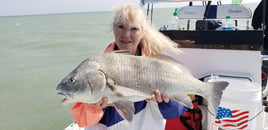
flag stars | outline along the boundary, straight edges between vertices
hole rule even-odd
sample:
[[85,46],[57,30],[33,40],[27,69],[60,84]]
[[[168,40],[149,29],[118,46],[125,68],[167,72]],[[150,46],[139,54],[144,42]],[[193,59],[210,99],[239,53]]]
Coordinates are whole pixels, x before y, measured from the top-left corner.
[[231,119],[232,115],[231,110],[226,108],[220,107],[218,108],[217,117],[215,118],[220,119],[226,117],[230,117]]

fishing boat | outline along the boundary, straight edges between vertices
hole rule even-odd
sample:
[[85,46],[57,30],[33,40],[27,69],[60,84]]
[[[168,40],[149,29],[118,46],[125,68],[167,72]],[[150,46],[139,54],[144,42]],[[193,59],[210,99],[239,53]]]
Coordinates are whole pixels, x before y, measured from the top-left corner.
[[[206,4],[193,6],[192,3],[199,0],[142,0],[141,2],[147,9],[148,18],[153,22],[153,14],[154,5],[166,2],[188,2],[190,4],[177,10],[179,20],[188,20],[187,24],[184,29],[169,29],[168,26],[163,26],[160,31],[171,39],[179,44],[179,48],[184,52],[179,56],[175,56],[175,58],[189,68],[195,77],[206,82],[223,81],[228,81],[230,84],[224,92],[218,111],[217,115],[213,115],[205,108],[202,109],[202,130],[208,130],[246,129],[255,130],[268,130],[268,113],[267,100],[266,100],[268,88],[262,84],[262,61],[268,58],[267,56],[261,55],[261,51],[263,43],[263,30],[256,30],[250,29],[248,21],[246,28],[240,29],[237,24],[239,20],[244,19],[252,20],[252,10],[245,6],[240,4],[221,4],[221,1],[217,0],[215,5],[211,4],[211,1],[202,1]],[[210,25],[213,23],[225,20],[226,16],[230,16],[235,22],[233,29],[228,31],[216,28]],[[191,30],[189,24],[191,20],[196,20],[195,28]],[[200,108],[204,107],[201,104]]]

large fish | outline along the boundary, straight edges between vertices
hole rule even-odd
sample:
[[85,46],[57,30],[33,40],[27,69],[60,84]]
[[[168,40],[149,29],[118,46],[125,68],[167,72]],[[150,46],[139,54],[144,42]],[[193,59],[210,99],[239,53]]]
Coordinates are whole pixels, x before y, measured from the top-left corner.
[[85,60],[62,80],[57,87],[57,91],[59,95],[65,97],[62,101],[63,104],[75,102],[94,103],[98,102],[103,97],[107,97],[109,102],[114,104],[115,107],[123,118],[130,121],[132,120],[134,112],[134,107],[133,102],[140,101],[152,96],[153,91],[157,89],[168,96],[172,99],[192,109],[192,103],[188,94],[193,94],[201,96],[208,102],[208,107],[213,114],[216,113],[224,89],[227,87],[228,83],[223,81],[211,83],[202,82],[191,75],[191,73],[182,65],[173,59],[167,56],[161,55],[149,58],[147,57],[137,56],[122,54],[117,54],[126,51],[120,51],[116,52],[106,53],[89,58]]

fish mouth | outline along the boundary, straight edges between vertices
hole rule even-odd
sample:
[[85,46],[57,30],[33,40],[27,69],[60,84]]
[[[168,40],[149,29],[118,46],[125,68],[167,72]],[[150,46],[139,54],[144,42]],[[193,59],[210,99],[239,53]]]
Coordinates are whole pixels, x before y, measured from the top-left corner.
[[61,101],[61,104],[65,105],[66,104],[70,103],[72,98],[72,95],[67,93],[60,92],[56,93],[61,97],[64,99]]

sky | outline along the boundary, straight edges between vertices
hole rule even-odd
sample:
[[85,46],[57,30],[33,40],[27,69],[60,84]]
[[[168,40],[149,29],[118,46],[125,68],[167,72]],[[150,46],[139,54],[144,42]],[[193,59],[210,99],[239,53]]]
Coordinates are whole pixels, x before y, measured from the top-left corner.
[[79,12],[98,11],[105,11],[112,10],[114,5],[121,3],[134,3],[138,4],[138,0],[0,0],[0,16],[21,15],[42,14],[60,13],[75,12]]
[[[139,4],[139,0],[0,0],[0,16],[7,16],[22,15],[26,15],[47,14],[61,13],[80,12],[101,11],[111,11],[116,5],[124,3],[133,3],[138,5]],[[259,0],[243,0],[243,2],[250,2],[255,1],[253,2],[261,1]],[[168,4],[164,5],[157,6],[155,7],[168,6],[172,6],[171,4]],[[221,0],[224,1],[232,1],[230,0]]]

